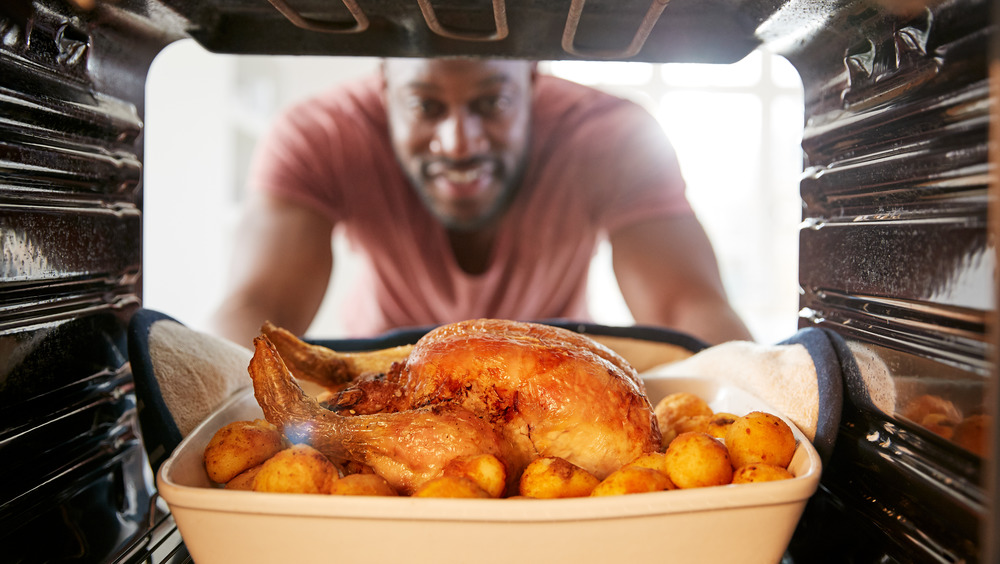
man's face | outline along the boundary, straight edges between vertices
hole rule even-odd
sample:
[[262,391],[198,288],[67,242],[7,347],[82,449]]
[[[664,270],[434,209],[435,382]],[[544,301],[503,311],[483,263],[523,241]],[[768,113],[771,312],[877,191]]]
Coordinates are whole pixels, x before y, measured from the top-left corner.
[[393,148],[402,167],[430,211],[450,229],[472,230],[484,227],[504,210],[512,195],[524,166],[528,144],[534,64],[520,61],[389,59],[384,67],[386,107]]

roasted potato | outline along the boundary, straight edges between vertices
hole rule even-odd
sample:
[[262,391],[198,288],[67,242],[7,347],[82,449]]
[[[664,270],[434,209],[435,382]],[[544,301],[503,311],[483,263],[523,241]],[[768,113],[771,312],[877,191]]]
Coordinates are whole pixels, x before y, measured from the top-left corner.
[[686,420],[694,419],[699,425],[705,421],[694,418],[709,417],[713,414],[711,407],[701,398],[694,394],[686,392],[677,392],[666,396],[657,403],[654,410],[662,437],[662,445],[667,446],[679,434],[683,431],[678,426],[690,425]]
[[443,476],[465,477],[473,481],[494,498],[498,498],[502,496],[506,488],[507,476],[507,471],[503,462],[491,453],[472,456],[460,457],[452,460],[443,468]]
[[665,454],[658,452],[653,452],[649,453],[644,453],[625,465],[627,467],[639,467],[653,469],[661,472],[666,475],[666,465]]
[[907,402],[901,413],[903,416],[919,424],[929,415],[936,414],[956,425],[961,421],[963,417],[961,412],[951,401],[936,395],[930,394],[925,394],[916,397]]
[[717,412],[710,417],[707,427],[706,432],[716,438],[724,440],[729,428],[738,417],[737,415],[725,412]]
[[343,475],[362,474],[374,474],[375,472],[371,467],[359,462],[350,460],[343,463],[341,470]]
[[677,434],[688,432],[694,432],[709,433],[710,426],[713,415],[697,415],[695,416],[683,418],[675,423],[674,429]]
[[298,444],[279,452],[263,463],[253,482],[253,490],[260,492],[297,493],[329,493],[333,482],[339,478],[336,466],[324,455],[309,445]]
[[373,473],[359,473],[348,475],[336,480],[332,481],[328,492],[333,495],[376,496],[394,496],[398,495],[397,491],[383,478]]
[[520,477],[519,488],[520,494],[527,497],[548,499],[555,498],[584,497],[589,496],[600,480],[585,470],[559,457],[539,457],[530,463]]
[[262,419],[250,421],[237,421],[224,426],[217,431],[210,440],[204,452],[205,467],[209,478],[216,483],[226,483],[249,468],[259,465],[282,449],[287,448],[288,444],[278,428]]
[[591,492],[591,497],[645,493],[672,489],[672,483],[666,474],[656,469],[639,466],[625,465],[617,471],[613,472],[598,484]]
[[412,493],[412,497],[455,498],[491,498],[490,494],[471,479],[461,476],[440,476],[421,485]]
[[252,490],[255,477],[262,467],[262,465],[258,465],[246,470],[224,484],[226,489],[239,490]]
[[666,457],[664,453],[656,452],[652,452],[641,455],[623,467],[636,467],[647,468],[659,471],[668,478],[665,489],[676,489],[676,485],[670,481],[666,466]]
[[951,439],[955,434],[957,423],[949,416],[942,413],[930,413],[919,422],[921,426],[946,439]]
[[780,418],[775,415],[759,411],[755,411],[738,418],[730,427],[725,438],[725,444],[728,449],[734,469],[752,463],[766,463],[786,468],[790,463],[796,448],[796,440],[790,427]]
[[987,455],[987,440],[991,422],[990,416],[981,414],[971,415],[962,420],[955,428],[953,439],[955,443],[969,451],[982,457]]
[[752,483],[790,479],[794,477],[786,468],[774,465],[761,463],[753,463],[742,466],[733,472],[732,484]]
[[729,454],[723,444],[707,433],[681,433],[671,442],[665,453],[666,469],[671,482],[681,489],[722,485],[731,483],[733,470]]

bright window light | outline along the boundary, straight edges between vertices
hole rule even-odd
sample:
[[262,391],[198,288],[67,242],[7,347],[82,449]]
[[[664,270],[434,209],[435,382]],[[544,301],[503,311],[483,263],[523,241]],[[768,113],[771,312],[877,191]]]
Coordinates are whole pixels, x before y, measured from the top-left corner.
[[686,87],[699,87],[710,86],[715,87],[756,86],[761,82],[762,74],[762,62],[763,56],[760,51],[754,51],[738,62],[729,65],[709,64],[679,64],[673,63],[660,65],[660,69],[663,80],[665,84]]
[[597,63],[585,61],[554,61],[547,65],[548,73],[582,84],[595,85],[637,86],[647,84],[654,75],[654,66],[648,63],[626,62],[603,62]]

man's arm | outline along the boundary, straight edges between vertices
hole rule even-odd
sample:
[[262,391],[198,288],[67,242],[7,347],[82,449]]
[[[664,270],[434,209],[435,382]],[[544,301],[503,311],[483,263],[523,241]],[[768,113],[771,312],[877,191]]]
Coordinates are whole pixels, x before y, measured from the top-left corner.
[[611,235],[614,271],[624,298],[637,323],[669,327],[692,335],[712,344],[733,340],[752,340],[751,334],[728,302],[721,280],[713,249],[702,227],[695,217],[687,216],[647,221],[620,229]]
[[298,335],[306,331],[321,304],[329,282],[333,265],[331,243],[332,223],[314,209],[275,196],[255,195],[247,204],[237,234],[226,296],[212,318],[212,328],[218,334],[249,348],[263,321],[268,320]]

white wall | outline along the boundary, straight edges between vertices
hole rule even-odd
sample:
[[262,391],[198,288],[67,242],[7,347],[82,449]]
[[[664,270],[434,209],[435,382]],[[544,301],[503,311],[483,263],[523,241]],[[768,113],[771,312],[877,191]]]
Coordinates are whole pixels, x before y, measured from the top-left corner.
[[[367,58],[347,58],[232,56],[210,54],[192,41],[181,41],[170,46],[154,60],[147,83],[146,142],[144,174],[144,307],[162,311],[195,328],[206,330],[209,316],[223,295],[250,151],[277,111],[291,102],[337,83],[374,71],[378,60]],[[334,242],[338,265],[330,290],[309,334],[333,338],[344,333],[336,315],[337,303],[342,297],[355,259],[342,240]]]

